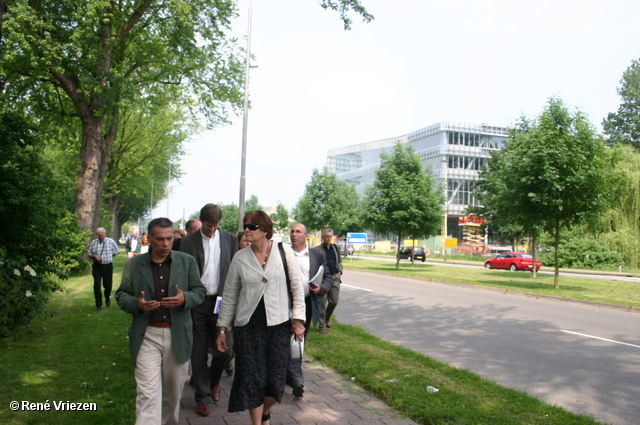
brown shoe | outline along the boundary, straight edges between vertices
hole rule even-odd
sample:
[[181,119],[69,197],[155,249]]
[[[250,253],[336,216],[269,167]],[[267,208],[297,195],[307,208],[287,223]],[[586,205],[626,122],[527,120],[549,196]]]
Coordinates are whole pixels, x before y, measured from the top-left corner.
[[210,412],[208,404],[204,403],[199,405],[198,405],[195,412],[201,416],[208,416]]
[[330,328],[331,326],[331,321],[329,320],[327,320],[326,323],[327,328]]
[[220,400],[220,396],[221,388],[219,384],[218,384],[211,387],[211,391],[212,399],[217,402],[218,401]]
[[323,330],[319,330],[319,333],[322,334],[326,334],[326,330],[322,329]]

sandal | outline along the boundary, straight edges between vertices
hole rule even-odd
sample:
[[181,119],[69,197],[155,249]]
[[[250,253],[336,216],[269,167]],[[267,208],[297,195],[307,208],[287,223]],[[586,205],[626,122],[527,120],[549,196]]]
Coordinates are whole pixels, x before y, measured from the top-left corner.
[[270,412],[265,415],[262,415],[262,419],[261,420],[263,423],[267,421],[269,421],[270,424]]

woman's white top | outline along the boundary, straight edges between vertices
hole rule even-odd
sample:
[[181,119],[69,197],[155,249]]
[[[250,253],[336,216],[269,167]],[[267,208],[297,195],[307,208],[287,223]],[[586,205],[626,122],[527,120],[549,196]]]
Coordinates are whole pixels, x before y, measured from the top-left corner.
[[[260,300],[263,296],[266,312],[267,326],[274,326],[282,323],[290,319],[289,297],[284,268],[277,243],[273,243],[264,271],[258,262],[250,246],[238,251],[233,257],[224,286],[223,299],[221,305],[217,323],[217,327],[243,326],[248,323]],[[303,287],[298,275],[298,269],[297,260],[290,246],[283,244],[293,295],[293,303],[292,318],[305,321],[305,307]]]

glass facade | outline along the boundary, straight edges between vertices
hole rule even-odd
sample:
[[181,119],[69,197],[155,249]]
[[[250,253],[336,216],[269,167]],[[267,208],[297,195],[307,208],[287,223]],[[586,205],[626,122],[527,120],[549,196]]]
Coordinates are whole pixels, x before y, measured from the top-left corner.
[[[367,187],[375,180],[375,172],[380,162],[380,153],[393,147],[397,141],[404,143],[411,143],[415,151],[420,157],[424,166],[432,172],[436,186],[446,190],[446,213],[452,223],[457,218],[449,217],[463,215],[467,207],[479,205],[477,200],[472,195],[473,182],[478,179],[478,172],[490,156],[491,151],[501,150],[508,135],[508,128],[477,124],[441,122],[402,136],[334,149],[328,152],[327,165],[339,178],[354,184],[358,193],[364,194]],[[458,231],[456,223],[455,228],[449,228],[447,233],[456,238]]]

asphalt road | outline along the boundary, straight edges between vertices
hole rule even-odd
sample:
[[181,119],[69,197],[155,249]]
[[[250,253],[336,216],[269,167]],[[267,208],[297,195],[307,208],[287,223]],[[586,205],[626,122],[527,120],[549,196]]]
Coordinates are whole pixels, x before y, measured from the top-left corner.
[[506,295],[497,290],[431,283],[423,280],[348,270],[343,277],[339,304],[335,313],[340,323],[362,326],[376,336],[460,368],[464,368],[502,385],[526,392],[553,405],[558,405],[575,413],[592,415],[601,422],[619,425],[639,425],[640,418],[640,314],[570,302],[552,301],[517,295]]

